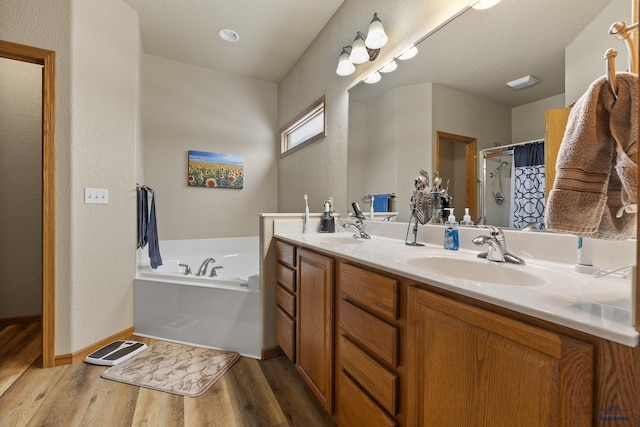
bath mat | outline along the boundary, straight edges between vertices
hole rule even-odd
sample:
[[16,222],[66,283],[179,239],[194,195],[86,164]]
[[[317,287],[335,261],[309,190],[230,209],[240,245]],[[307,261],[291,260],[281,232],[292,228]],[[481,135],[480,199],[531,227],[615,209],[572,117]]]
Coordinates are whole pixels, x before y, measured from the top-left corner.
[[199,396],[208,390],[240,357],[239,353],[184,345],[168,342],[156,342],[147,349],[127,361],[106,370],[101,374],[102,378],[188,397],[195,397]]

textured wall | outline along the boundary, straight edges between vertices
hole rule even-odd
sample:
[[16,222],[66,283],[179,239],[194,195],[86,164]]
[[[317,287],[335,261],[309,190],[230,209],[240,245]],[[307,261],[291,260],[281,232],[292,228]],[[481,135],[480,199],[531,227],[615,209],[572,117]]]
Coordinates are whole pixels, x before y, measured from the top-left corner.
[[41,237],[41,173],[42,67],[35,64],[0,58],[0,201],[0,287],[0,319],[18,316],[40,315],[42,310]]
[[[142,107],[145,167],[144,182],[156,190],[159,234],[161,239],[176,239],[259,235],[258,212],[275,212],[277,193],[276,166],[276,110],[277,98],[276,85],[226,73],[194,66],[149,55],[144,55]],[[239,155],[244,157],[244,186],[242,190],[187,187],[187,152],[193,150]]]
[[[278,87],[278,125],[282,126],[322,94],[327,94],[328,137],[279,160],[278,165],[278,211],[283,212],[301,212],[304,206],[303,194],[309,194],[311,211],[321,212],[323,199],[333,195],[336,208],[343,213],[347,211],[347,179],[348,89],[385,61],[405,50],[408,44],[418,39],[452,15],[467,6],[468,1],[457,0],[453,1],[443,0],[432,1],[404,0],[391,2],[382,0],[346,0]],[[374,12],[378,12],[390,40],[375,64],[361,64],[353,75],[346,77],[337,76],[335,72],[341,47],[352,43],[356,30],[365,31]]]
[[[72,195],[71,199],[72,231],[72,295],[71,302],[72,318],[71,349],[75,351],[128,328],[133,325],[133,278],[135,274],[136,224],[136,200],[135,183],[137,123],[137,107],[139,44],[139,31],[137,13],[119,0],[85,0],[73,2],[72,25],[72,68],[73,72],[72,97]],[[84,187],[109,188],[109,205],[84,204]]]

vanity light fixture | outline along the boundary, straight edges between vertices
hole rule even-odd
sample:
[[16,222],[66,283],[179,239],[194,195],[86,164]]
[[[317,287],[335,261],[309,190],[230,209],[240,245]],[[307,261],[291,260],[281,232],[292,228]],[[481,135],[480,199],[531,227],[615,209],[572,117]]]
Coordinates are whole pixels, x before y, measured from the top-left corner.
[[385,32],[381,22],[378,16],[375,12],[372,20],[371,20],[365,44],[369,49],[379,49],[385,45],[388,41],[388,37]]
[[372,84],[376,83],[380,81],[382,76],[381,75],[378,71],[376,71],[372,73],[366,78],[364,80],[365,83]]
[[[347,76],[351,74],[355,71],[355,67],[351,68],[355,64],[362,64],[368,61],[376,61],[380,50],[388,41],[388,37],[385,32],[381,21],[375,12],[370,23],[367,36],[358,30],[356,36],[348,52],[343,48],[339,58],[339,63],[335,73],[341,76]],[[345,63],[345,56],[348,56],[351,66]]]
[[407,60],[412,58],[416,56],[418,52],[418,50],[416,46],[415,45],[411,45],[410,47],[401,54],[399,55],[397,59],[402,60]]
[[338,66],[336,72],[340,76],[347,76],[352,74],[356,69],[355,65],[351,62],[349,58],[352,47],[350,46],[345,46],[342,50],[341,54],[340,54]]
[[483,10],[488,9],[498,4],[502,0],[479,0],[477,1],[471,5],[471,7],[477,10]]
[[506,84],[511,87],[518,90],[521,89],[532,86],[538,83],[540,79],[538,79],[532,75],[528,75],[508,82]]
[[239,40],[239,36],[237,32],[231,29],[223,29],[219,31],[219,37],[224,40],[228,42],[235,42]]

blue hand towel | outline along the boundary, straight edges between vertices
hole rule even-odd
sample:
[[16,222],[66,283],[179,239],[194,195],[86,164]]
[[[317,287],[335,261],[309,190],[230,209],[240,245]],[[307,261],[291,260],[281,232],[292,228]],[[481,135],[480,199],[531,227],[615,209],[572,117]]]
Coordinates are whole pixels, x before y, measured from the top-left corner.
[[155,203],[155,193],[152,193],[151,203],[148,221],[146,237],[149,244],[149,248],[148,250],[150,261],[150,266],[154,269],[163,264],[159,248]]
[[148,194],[146,188],[140,186],[137,193],[138,199],[138,248],[143,248],[147,245],[147,241],[148,211]]
[[371,196],[374,198],[373,205],[373,207],[375,212],[389,212],[389,204],[391,195],[389,194],[378,194],[380,195],[375,195]]

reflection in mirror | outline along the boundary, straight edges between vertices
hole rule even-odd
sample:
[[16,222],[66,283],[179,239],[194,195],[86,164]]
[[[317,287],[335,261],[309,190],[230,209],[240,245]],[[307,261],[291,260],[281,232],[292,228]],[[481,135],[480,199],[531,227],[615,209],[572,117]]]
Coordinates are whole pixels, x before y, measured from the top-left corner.
[[[604,52],[611,47],[617,47],[616,70],[627,70],[627,58],[620,42],[608,34],[609,27],[616,21],[630,22],[632,1],[628,0],[540,0],[533,2],[503,1],[492,9],[482,11],[469,9],[420,43],[416,58],[400,62],[397,70],[384,76],[380,82],[372,85],[361,83],[350,89],[348,171],[348,201],[364,202],[369,194],[396,193],[393,209],[399,212],[398,220],[408,222],[413,179],[422,168],[431,174],[439,168],[444,182],[456,183],[449,190],[458,219],[467,207],[474,208],[474,203],[468,199],[468,194],[477,193],[474,220],[480,216],[480,201],[491,207],[482,222],[504,227],[509,227],[509,203],[497,204],[491,193],[491,185],[506,192],[513,173],[511,159],[504,159],[509,164],[499,169],[495,180],[484,177],[481,150],[545,138],[545,115],[551,111],[564,110],[578,99],[592,82],[605,73]],[[465,176],[469,170],[464,149],[453,159],[443,158],[453,152],[437,141],[439,135],[458,135],[478,142],[474,156],[475,176]],[[540,81],[536,85],[516,91],[505,83],[528,75],[534,75]],[[547,182],[554,163],[552,158],[546,161]],[[497,160],[486,164],[488,169],[497,169]],[[480,191],[480,180],[486,191]],[[479,200],[483,192],[488,198]]]

